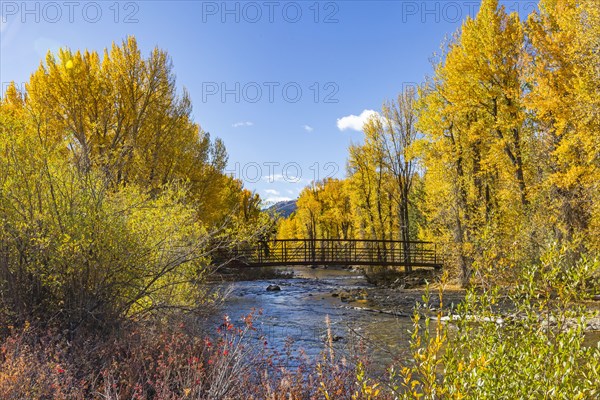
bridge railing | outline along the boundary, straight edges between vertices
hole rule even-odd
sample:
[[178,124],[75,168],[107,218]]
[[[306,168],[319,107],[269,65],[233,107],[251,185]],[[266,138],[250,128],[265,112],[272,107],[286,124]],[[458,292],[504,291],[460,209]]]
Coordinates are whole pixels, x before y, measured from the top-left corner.
[[235,258],[248,264],[263,265],[323,264],[358,265],[374,265],[441,266],[442,262],[437,253],[436,244],[431,242],[415,241],[408,242],[385,240],[323,239],[289,239],[260,242],[255,248],[237,249]]

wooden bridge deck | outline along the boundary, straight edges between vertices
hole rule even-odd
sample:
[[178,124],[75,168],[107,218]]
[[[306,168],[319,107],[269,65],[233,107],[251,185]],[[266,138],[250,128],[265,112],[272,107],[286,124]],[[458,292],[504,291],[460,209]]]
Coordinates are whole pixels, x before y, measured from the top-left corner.
[[436,244],[431,242],[414,241],[408,242],[384,240],[304,239],[291,239],[262,242],[254,248],[236,249],[233,258],[239,262],[249,266],[325,265],[339,265],[348,266],[352,265],[373,266],[401,266],[406,268],[417,267],[429,267],[438,269],[442,267],[443,261],[437,252]]

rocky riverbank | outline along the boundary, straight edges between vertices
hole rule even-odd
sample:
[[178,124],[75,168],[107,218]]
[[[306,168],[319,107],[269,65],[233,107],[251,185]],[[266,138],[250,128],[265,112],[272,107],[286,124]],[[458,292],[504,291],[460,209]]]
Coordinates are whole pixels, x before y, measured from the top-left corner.
[[[407,318],[412,316],[416,305],[427,306],[431,311],[431,315],[435,314],[440,307],[439,286],[433,284],[430,288],[428,303],[423,302],[426,291],[425,287],[411,288],[404,288],[400,286],[375,287],[345,290],[335,290],[331,292],[331,297],[339,299],[342,307],[353,309],[386,314]],[[458,304],[464,300],[466,291],[455,286],[445,288],[442,298],[443,302],[442,307],[445,315],[444,320],[449,321],[457,317],[454,312]],[[600,314],[589,318],[586,322],[586,331],[600,333]],[[600,305],[598,301],[591,301],[585,304],[591,312],[599,311]],[[500,306],[505,312],[499,314],[506,314],[507,318],[515,318],[511,307],[506,304]],[[542,321],[543,324],[549,323],[552,327],[556,321]],[[500,323],[505,319],[499,318]],[[570,323],[575,324],[575,319]]]
[[[424,305],[425,288],[413,288],[409,289],[397,287],[372,287],[367,288],[344,290],[336,290],[331,292],[331,296],[335,298],[339,298],[340,302],[345,304],[345,307],[350,307],[367,311],[378,312],[399,316],[411,317],[417,304]],[[442,305],[446,313],[451,312],[460,302],[464,300],[465,292],[463,289],[452,288],[445,290]],[[434,311],[440,308],[440,301],[437,289],[433,288],[430,291],[429,300],[427,306]]]
[[[361,308],[368,311],[379,312],[400,316],[412,316],[416,304],[424,304],[424,297],[427,285],[430,285],[430,294],[427,306],[433,310],[437,310],[440,305],[438,286],[439,278],[439,272],[431,269],[418,269],[409,274],[389,268],[370,267],[363,270],[366,280],[374,286],[365,288],[333,291],[330,296],[337,298],[348,307]],[[450,285],[445,289],[443,299],[443,308],[446,313],[451,312],[458,304],[464,300],[465,290],[455,285]]]

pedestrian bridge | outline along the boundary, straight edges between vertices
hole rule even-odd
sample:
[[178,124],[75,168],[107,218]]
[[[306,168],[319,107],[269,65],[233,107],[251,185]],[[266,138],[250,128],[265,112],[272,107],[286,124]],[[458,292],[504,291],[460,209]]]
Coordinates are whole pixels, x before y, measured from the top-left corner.
[[266,266],[317,265],[355,266],[393,266],[404,267],[408,272],[414,267],[420,267],[440,269],[444,263],[438,252],[436,244],[432,242],[416,241],[368,240],[338,239],[290,239],[288,240],[275,240],[259,242],[255,247],[239,248],[233,250],[232,259],[244,265],[257,267]]

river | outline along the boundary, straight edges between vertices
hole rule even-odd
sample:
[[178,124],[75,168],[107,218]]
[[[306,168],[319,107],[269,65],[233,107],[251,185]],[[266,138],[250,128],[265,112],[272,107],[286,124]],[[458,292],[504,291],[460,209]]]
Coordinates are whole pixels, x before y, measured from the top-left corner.
[[[268,345],[272,350],[281,351],[285,346],[286,341],[293,340],[295,349],[301,349],[310,357],[318,357],[326,348],[327,326],[325,320],[329,318],[335,351],[339,355],[346,354],[360,341],[373,362],[375,369],[382,369],[396,358],[408,357],[410,333],[412,322],[409,317],[397,316],[375,312],[362,301],[344,302],[338,297],[333,297],[332,292],[372,287],[360,272],[341,269],[313,269],[306,267],[294,267],[294,277],[283,279],[273,279],[219,283],[217,288],[230,291],[219,312],[219,318],[227,314],[233,322],[239,321],[253,309],[262,311],[262,315],[256,320],[261,332],[265,335]],[[280,286],[281,291],[266,291],[267,287],[272,284]]]
[[[327,326],[325,321],[329,317],[332,336],[334,340],[333,346],[338,356],[351,354],[359,341],[372,362],[372,370],[382,372],[391,362],[410,359],[410,331],[414,328],[410,315],[398,316],[385,313],[374,312],[373,306],[363,301],[344,302],[332,293],[373,287],[360,272],[342,269],[312,269],[308,267],[287,268],[293,272],[293,277],[285,278],[230,282],[214,284],[219,291],[230,291],[218,312],[209,320],[209,326],[218,326],[222,321],[223,316],[228,315],[233,322],[238,322],[253,310],[259,310],[263,313],[256,320],[259,331],[265,338],[268,346],[272,351],[282,353],[290,339],[294,343],[292,347],[297,351],[301,349],[310,358],[316,358],[327,349]],[[586,334],[585,346],[596,345],[600,338],[598,330]],[[268,285],[278,285],[281,291],[266,291]],[[411,297],[404,300],[413,304],[421,296]]]

